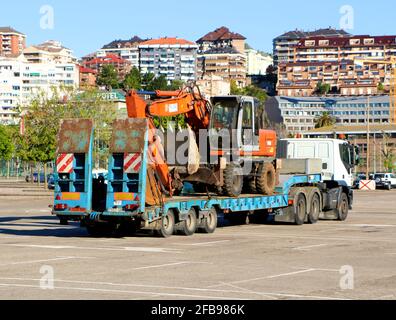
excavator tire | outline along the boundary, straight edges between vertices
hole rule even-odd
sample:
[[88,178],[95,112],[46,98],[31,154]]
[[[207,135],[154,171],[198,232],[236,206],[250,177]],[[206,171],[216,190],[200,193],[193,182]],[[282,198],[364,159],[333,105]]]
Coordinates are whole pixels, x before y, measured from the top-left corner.
[[243,187],[243,180],[242,169],[240,165],[238,164],[231,163],[230,165],[229,163],[223,173],[224,179],[224,184],[223,188],[224,192],[224,195],[230,197],[238,197],[241,195]]
[[263,163],[265,164],[261,164],[258,170],[258,176],[256,182],[257,190],[258,194],[269,195],[273,195],[275,190],[276,182],[276,171],[272,163]]

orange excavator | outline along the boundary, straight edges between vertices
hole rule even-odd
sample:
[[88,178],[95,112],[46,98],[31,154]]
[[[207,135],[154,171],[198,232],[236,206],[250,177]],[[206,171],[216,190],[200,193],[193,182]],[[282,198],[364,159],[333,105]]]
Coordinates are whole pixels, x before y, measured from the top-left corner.
[[[130,91],[126,98],[128,114],[129,118],[144,118],[149,119],[150,132],[149,137],[149,154],[150,164],[154,169],[163,190],[168,192],[170,196],[176,194],[182,190],[184,181],[192,183],[195,189],[203,192],[211,190],[223,195],[238,197],[242,192],[243,186],[249,193],[270,194],[274,192],[276,181],[276,149],[277,137],[274,131],[264,129],[263,111],[258,100],[251,97],[235,96],[214,97],[210,101],[205,99],[196,85],[189,85],[178,91],[165,91],[145,92]],[[177,165],[171,166],[167,161],[164,143],[157,133],[154,118],[174,117],[184,115],[188,128],[190,141],[188,153],[194,153],[192,169],[186,170]],[[196,141],[200,141],[199,147]]]

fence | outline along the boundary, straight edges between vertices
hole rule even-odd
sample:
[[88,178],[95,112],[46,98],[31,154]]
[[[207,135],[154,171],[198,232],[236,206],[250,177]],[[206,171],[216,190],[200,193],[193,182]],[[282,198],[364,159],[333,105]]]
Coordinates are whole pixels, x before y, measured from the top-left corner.
[[[8,161],[4,160],[0,160],[0,177],[17,178],[24,177],[31,174],[31,172],[35,173],[39,172],[43,173],[43,165],[34,163],[26,162],[22,162],[17,159],[12,159]],[[54,163],[47,163],[47,173],[53,173]]]

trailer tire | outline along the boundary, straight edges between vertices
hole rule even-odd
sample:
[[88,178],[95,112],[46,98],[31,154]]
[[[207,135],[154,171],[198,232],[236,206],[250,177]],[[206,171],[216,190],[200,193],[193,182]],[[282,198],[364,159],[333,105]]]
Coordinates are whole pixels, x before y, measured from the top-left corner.
[[276,171],[273,164],[271,163],[263,163],[265,164],[261,164],[258,170],[258,176],[256,181],[257,191],[259,194],[268,195],[273,195],[275,190],[276,180]]
[[200,231],[203,233],[210,234],[214,233],[217,227],[218,221],[218,217],[217,210],[214,208],[212,208],[209,212],[207,216],[202,221],[201,228],[200,226]]
[[161,226],[158,232],[160,236],[164,238],[168,238],[172,236],[175,230],[175,216],[172,210],[169,210],[167,214],[163,216],[160,223],[161,223]]
[[311,224],[315,224],[318,222],[320,215],[321,210],[320,209],[320,204],[321,204],[319,195],[315,192],[312,197],[311,199],[310,206],[310,212],[308,216],[308,222]]
[[338,207],[335,211],[339,221],[344,221],[347,219],[349,211],[349,203],[348,196],[344,193],[342,193],[341,197],[339,205],[338,203]]
[[193,209],[192,209],[188,212],[187,219],[185,220],[180,222],[178,228],[179,226],[180,233],[185,236],[191,236],[196,232],[197,228],[197,218],[196,211]]
[[241,195],[243,187],[243,182],[242,169],[240,165],[238,164],[232,163],[228,165],[224,171],[224,185],[223,189],[225,193],[226,196],[233,197],[238,197]]
[[295,211],[295,224],[298,225],[303,225],[305,222],[307,214],[307,204],[305,196],[303,193],[300,193],[296,198],[297,200],[294,205]]

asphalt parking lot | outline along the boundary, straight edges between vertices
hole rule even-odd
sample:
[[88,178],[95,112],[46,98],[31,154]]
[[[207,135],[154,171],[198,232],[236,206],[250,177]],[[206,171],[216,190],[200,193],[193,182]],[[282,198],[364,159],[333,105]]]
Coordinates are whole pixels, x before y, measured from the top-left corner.
[[30,198],[0,197],[0,299],[216,299],[396,299],[396,191],[356,192],[355,208],[346,222],[321,221],[317,224],[299,227],[291,225],[251,225],[220,228],[212,235],[198,234],[188,238],[179,236],[165,239],[145,235],[127,238],[93,239],[76,224],[61,227],[56,218],[51,217],[48,206],[51,202],[50,197]]

